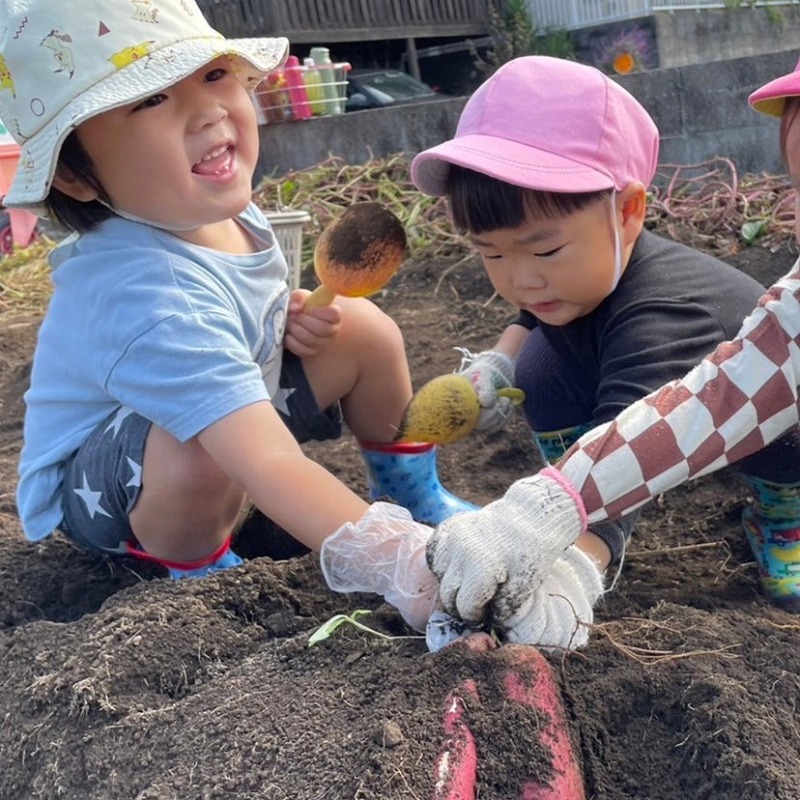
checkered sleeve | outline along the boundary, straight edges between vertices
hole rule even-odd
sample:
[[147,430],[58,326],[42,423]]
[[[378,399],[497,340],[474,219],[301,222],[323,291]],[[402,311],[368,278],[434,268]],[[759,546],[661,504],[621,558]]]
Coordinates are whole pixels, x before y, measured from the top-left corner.
[[752,454],[787,432],[798,420],[798,385],[800,381],[800,260],[789,273],[766,292],[733,341],[723,343],[684,378],[672,382],[628,407],[614,420],[588,432],[565,455],[556,466],[581,494],[590,523],[621,516],[662,492]]

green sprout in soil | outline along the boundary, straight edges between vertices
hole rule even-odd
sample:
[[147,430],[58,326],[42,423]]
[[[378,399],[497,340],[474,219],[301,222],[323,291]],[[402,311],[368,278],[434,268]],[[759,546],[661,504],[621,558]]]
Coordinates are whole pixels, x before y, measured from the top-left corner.
[[379,638],[387,639],[396,638],[369,627],[358,621],[359,617],[369,616],[372,612],[367,609],[357,609],[349,615],[341,614],[335,615],[329,619],[309,637],[309,647],[313,646],[327,639],[341,626],[347,624],[351,625],[363,632],[370,634]]
[[341,614],[336,614],[325,622],[313,633],[309,637],[309,648],[328,639],[335,631],[343,625],[350,625],[363,632],[378,638],[389,640],[425,638],[419,635],[393,635],[384,633],[361,623],[357,620],[374,612],[367,609],[357,609],[349,615]]

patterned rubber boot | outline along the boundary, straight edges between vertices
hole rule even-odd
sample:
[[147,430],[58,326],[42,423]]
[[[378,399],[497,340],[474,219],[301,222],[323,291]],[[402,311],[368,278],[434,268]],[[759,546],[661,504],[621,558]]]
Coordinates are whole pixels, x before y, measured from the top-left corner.
[[753,494],[754,503],[743,510],[742,521],[745,534],[757,562],[760,580],[766,594],[774,604],[788,611],[800,614],[800,484],[780,484],[764,481],[748,476],[746,480]]
[[155,557],[143,550],[137,542],[132,543],[126,542],[126,553],[140,559],[159,564],[167,569],[171,578],[175,580],[186,578],[201,578],[218,571],[235,567],[244,564],[243,560],[230,549],[231,539],[229,536],[219,548],[207,557],[189,562],[181,562],[168,560]]
[[590,422],[554,431],[533,432],[533,437],[541,455],[545,462],[552,465],[561,458],[574,443],[585,433],[595,427]]
[[414,519],[419,522],[436,525],[457,513],[477,510],[478,506],[458,498],[442,486],[437,473],[435,445],[427,443],[384,444],[364,441],[360,441],[361,452],[367,466],[370,502],[387,498],[408,509]]

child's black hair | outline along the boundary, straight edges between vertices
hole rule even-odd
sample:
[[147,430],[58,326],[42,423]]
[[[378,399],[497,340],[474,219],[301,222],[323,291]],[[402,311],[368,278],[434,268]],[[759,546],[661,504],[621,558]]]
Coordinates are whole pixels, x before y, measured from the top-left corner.
[[[78,201],[52,186],[44,204],[52,218],[68,229],[82,233],[88,232],[107,219],[114,216],[114,212],[96,200],[85,202]],[[67,168],[79,179],[96,190],[105,203],[110,201],[97,177],[94,165],[89,155],[81,144],[76,132],[73,129],[64,142],[59,153],[58,166]]]
[[463,167],[451,165],[449,170],[448,191],[451,215],[457,229],[473,234],[480,234],[500,229],[517,227],[523,223],[528,212],[539,218],[553,219],[571,214],[611,194],[611,189],[584,193],[560,193],[536,190],[520,187]]

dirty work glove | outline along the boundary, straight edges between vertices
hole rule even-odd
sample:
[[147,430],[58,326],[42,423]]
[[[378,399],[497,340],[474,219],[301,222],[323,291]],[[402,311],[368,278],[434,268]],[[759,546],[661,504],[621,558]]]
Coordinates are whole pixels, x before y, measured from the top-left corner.
[[470,380],[476,392],[481,409],[476,429],[488,433],[495,433],[501,430],[513,411],[513,403],[508,397],[497,397],[497,390],[513,386],[514,378],[514,363],[509,356],[495,351],[485,351],[478,354],[473,354],[465,348],[455,348],[462,353],[462,360],[457,372]]
[[602,576],[592,558],[573,544],[553,564],[541,583],[512,617],[506,620],[500,634],[505,641],[536,645],[545,648],[554,648],[571,650],[585,645],[588,640],[590,627],[593,622],[593,607],[604,590]]
[[429,567],[440,580],[439,594],[445,611],[467,622],[489,621],[502,630],[529,603],[556,561],[586,527],[586,513],[579,493],[557,469],[547,468],[533,476],[519,480],[510,487],[504,496],[477,511],[453,516],[438,525],[428,543],[427,556]]
[[320,554],[321,569],[327,584],[332,590],[345,593],[364,592],[379,594],[399,611],[405,621],[417,631],[425,631],[427,622],[437,602],[438,582],[426,564],[426,546],[432,532],[431,528],[415,522],[405,508],[389,503],[375,501],[356,523],[347,523],[323,541]]

